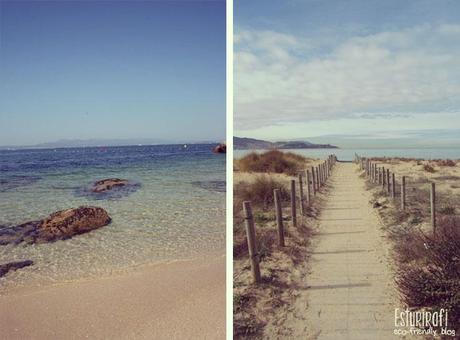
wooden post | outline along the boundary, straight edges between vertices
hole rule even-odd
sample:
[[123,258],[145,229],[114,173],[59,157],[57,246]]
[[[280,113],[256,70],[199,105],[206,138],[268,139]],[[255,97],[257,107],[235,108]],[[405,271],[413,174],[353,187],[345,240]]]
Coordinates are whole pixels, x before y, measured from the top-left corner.
[[297,223],[296,204],[296,195],[295,180],[291,180],[291,214],[293,227],[297,227]]
[[396,186],[395,173],[392,173],[392,198],[395,199],[396,197]]
[[316,187],[315,170],[313,166],[311,169],[312,180],[312,184],[313,194],[316,195],[316,191],[317,191]]
[[316,176],[317,188],[318,192],[320,188],[320,181],[319,172],[319,168],[317,167],[315,168],[316,172]]
[[431,222],[433,230],[433,235],[437,234],[436,233],[436,199],[435,186],[435,182],[431,183],[430,197],[431,213]]
[[321,188],[324,184],[324,173],[322,168],[322,164],[320,162],[319,167],[319,175]]
[[304,214],[304,202],[303,185],[303,181],[302,174],[299,174],[298,179],[299,177],[299,188],[300,206],[300,213],[302,217]]
[[386,169],[386,174],[387,188],[387,192],[389,196],[391,191],[390,177],[390,173],[389,169]]
[[385,191],[385,187],[387,183],[386,178],[387,180],[387,172],[385,171],[385,167],[382,167],[382,187]]
[[405,178],[406,180],[405,176],[402,176],[401,189],[401,206],[402,210],[405,210],[406,204],[406,195],[405,191],[406,187]]
[[259,263],[259,256],[257,247],[257,243],[251,205],[249,201],[243,201],[243,208],[245,216],[246,231],[248,247],[251,266],[251,270],[253,275],[253,280],[256,284],[261,282],[261,277]]
[[382,176],[383,178],[382,173],[382,167],[379,167],[378,170],[378,183],[379,185],[382,184]]
[[310,187],[310,179],[311,181],[310,171],[308,170],[306,170],[306,177],[307,191],[306,200],[308,205],[310,205],[310,198],[311,194]]
[[274,189],[274,199],[275,203],[276,217],[278,229],[278,236],[279,246],[283,247],[285,246],[284,235],[284,230],[282,212],[282,205],[279,192],[279,189]]

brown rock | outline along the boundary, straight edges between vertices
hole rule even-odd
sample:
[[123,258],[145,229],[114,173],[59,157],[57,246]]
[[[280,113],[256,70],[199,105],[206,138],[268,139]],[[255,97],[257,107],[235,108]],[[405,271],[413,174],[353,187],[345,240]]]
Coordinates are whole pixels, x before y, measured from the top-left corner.
[[72,236],[88,232],[106,225],[110,223],[111,219],[105,210],[99,207],[83,206],[82,207],[55,212],[43,220],[38,227],[38,234],[37,239],[48,242],[72,237]]
[[110,190],[115,187],[121,187],[126,185],[129,183],[128,180],[115,178],[108,178],[110,179],[105,179],[98,181],[94,183],[92,189],[91,187],[91,191],[98,193],[100,192],[104,192]]
[[7,228],[0,229],[0,245],[17,244],[23,242],[31,244],[36,243],[51,242],[70,238],[76,235],[88,232],[106,225],[110,223],[111,219],[105,210],[99,207],[81,206],[81,207],[64,210],[56,212],[41,220],[27,222],[23,224]]
[[226,153],[226,145],[225,143],[222,143],[218,144],[215,148],[214,146],[213,152],[216,153]]

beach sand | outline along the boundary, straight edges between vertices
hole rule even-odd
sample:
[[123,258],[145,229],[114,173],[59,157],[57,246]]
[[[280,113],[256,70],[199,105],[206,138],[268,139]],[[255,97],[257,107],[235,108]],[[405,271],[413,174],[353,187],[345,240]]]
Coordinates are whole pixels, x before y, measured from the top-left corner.
[[12,292],[4,296],[0,296],[0,339],[154,339],[225,339],[225,255],[220,255],[212,258],[200,259],[140,267],[126,274],[87,281],[67,283],[40,289],[31,289]]

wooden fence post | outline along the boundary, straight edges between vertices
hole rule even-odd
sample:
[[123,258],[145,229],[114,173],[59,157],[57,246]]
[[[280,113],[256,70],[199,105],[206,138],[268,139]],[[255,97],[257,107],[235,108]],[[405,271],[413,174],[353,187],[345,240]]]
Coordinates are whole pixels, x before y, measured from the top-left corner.
[[395,199],[396,197],[396,186],[395,173],[392,173],[392,198]]
[[299,187],[300,205],[300,213],[302,217],[304,214],[304,202],[303,185],[303,180],[301,172],[298,176],[299,182]]
[[404,176],[402,176],[401,187],[401,206],[402,210],[405,210],[406,206],[406,191],[405,193],[406,187],[406,182],[405,184],[406,177]]
[[385,167],[382,167],[382,188],[384,191],[387,183],[386,178],[387,180],[387,172],[385,171]]
[[256,284],[261,282],[261,277],[259,263],[259,256],[257,247],[257,243],[254,224],[253,216],[250,201],[243,201],[243,208],[245,216],[246,231],[248,247],[251,266],[253,276],[253,280]]
[[319,168],[317,167],[315,169],[316,171],[316,175],[317,187],[318,192],[320,188],[320,181],[319,172]]
[[435,186],[435,182],[431,183],[430,197],[431,215],[431,222],[433,230],[433,235],[437,234],[436,233],[436,199]]
[[293,227],[297,227],[297,223],[296,204],[296,191],[295,180],[291,180],[291,211],[292,221]]
[[276,214],[276,217],[278,229],[278,236],[279,246],[283,247],[285,246],[284,235],[284,230],[282,212],[282,204],[280,198],[280,193],[279,189],[274,189],[274,198]]
[[322,163],[321,162],[318,166],[319,172],[320,185],[322,188],[324,181],[324,176],[322,167]]
[[316,195],[316,190],[317,192],[316,186],[315,171],[314,167],[311,167],[312,181],[312,187],[314,195]]
[[311,194],[310,187],[310,179],[311,181],[310,171],[308,170],[306,170],[306,176],[307,192],[307,204],[310,205]]
[[391,191],[390,176],[390,172],[388,168],[386,170],[386,174],[387,188],[387,192],[389,196]]

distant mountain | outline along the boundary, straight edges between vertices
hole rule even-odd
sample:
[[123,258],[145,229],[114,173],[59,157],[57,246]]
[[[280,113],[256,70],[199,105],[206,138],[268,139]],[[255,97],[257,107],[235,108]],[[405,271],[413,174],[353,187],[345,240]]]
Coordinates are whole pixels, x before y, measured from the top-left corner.
[[217,144],[217,141],[193,141],[179,140],[175,141],[150,138],[142,138],[138,139],[64,139],[52,142],[41,143],[33,145],[15,146],[0,146],[0,149],[23,149],[46,148],[61,148],[84,147],[99,147],[106,146],[104,147],[117,146],[144,145],[173,144]]
[[307,141],[288,141],[272,142],[250,138],[246,138],[234,137],[233,142],[234,149],[238,150],[257,149],[301,149],[324,148],[337,148],[339,147],[329,144],[317,144],[311,143]]

